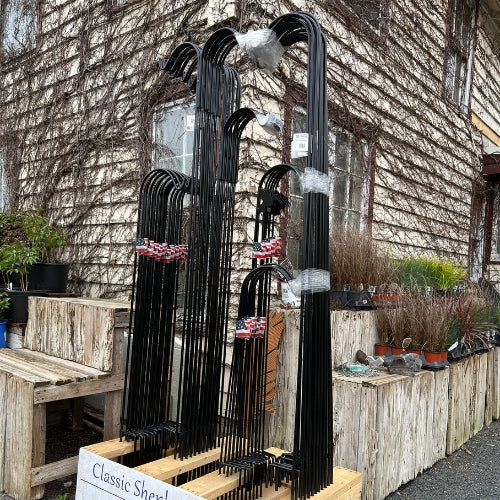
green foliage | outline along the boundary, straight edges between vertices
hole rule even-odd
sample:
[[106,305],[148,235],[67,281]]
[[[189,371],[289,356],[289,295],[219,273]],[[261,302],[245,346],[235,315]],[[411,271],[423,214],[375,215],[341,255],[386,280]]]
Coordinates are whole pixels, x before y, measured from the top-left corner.
[[420,257],[409,257],[404,259],[394,259],[392,262],[397,281],[407,287],[411,290],[415,290],[420,288],[431,287],[436,290],[451,290],[465,279],[466,274],[465,269],[449,261],[443,259]]
[[66,493],[64,493],[59,495],[54,499],[57,500],[67,500],[68,498],[68,494]]
[[50,224],[48,218],[44,217],[33,212],[25,212],[22,222],[22,226],[33,246],[39,250],[40,254],[40,260],[46,262],[54,262],[53,251],[55,248],[64,246],[66,242],[62,232],[57,228]]
[[30,247],[17,242],[12,243],[0,246],[0,271],[4,278],[5,282],[9,282],[13,274],[17,274],[19,278],[22,290],[27,290],[28,285],[27,280],[28,273],[32,265],[38,261],[40,253],[38,249],[34,247]]
[[0,318],[5,318],[5,314],[8,310],[10,305],[10,299],[6,292],[0,292]]

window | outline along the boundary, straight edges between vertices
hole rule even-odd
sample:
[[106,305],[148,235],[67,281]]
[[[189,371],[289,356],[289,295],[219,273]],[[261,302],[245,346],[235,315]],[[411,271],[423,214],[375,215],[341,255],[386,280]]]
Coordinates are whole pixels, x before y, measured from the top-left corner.
[[36,44],[37,10],[37,3],[33,0],[7,0],[1,3],[0,19],[1,23],[0,29],[1,39],[1,46],[2,52],[8,55],[16,55],[30,50],[34,48]]
[[[329,129],[329,182],[330,199],[329,206],[330,226],[338,225],[363,229],[367,224],[369,200],[369,143],[364,139],[358,139],[351,132],[339,127],[335,127],[330,122]],[[301,240],[303,213],[303,204],[300,186],[296,175],[290,172],[289,191],[290,204],[289,211],[289,219],[287,229],[287,254],[294,268],[300,268],[302,244]],[[292,124],[292,134],[302,133],[307,130],[306,116],[304,110],[296,107],[293,111]],[[291,163],[300,167],[305,168],[305,158],[294,158]]]
[[194,103],[188,103],[178,104],[174,103],[161,106],[154,112],[153,117],[152,131],[153,149],[152,160],[153,168],[171,169],[191,176],[193,151],[195,108]]
[[330,132],[329,145],[330,171],[330,225],[336,225],[349,226],[361,229],[365,228],[368,211],[368,176],[366,175],[368,159],[368,144],[363,140],[356,141],[354,135],[340,128],[335,128]]
[[472,68],[474,41],[474,36],[477,2],[476,0],[450,0],[449,5],[449,20],[448,53],[445,65],[444,88],[445,94],[448,98],[456,103],[465,111],[467,111],[470,97],[470,89],[472,77]]

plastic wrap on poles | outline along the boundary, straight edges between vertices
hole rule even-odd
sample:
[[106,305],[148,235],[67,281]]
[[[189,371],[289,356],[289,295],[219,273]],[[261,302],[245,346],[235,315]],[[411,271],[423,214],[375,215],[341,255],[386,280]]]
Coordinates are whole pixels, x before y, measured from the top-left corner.
[[250,30],[245,34],[239,33],[234,36],[240,48],[250,56],[258,68],[263,69],[271,73],[275,71],[277,67],[285,49],[279,41],[274,31],[267,28],[256,30]]
[[276,136],[280,134],[283,128],[283,122],[279,116],[272,112],[265,114],[254,111],[256,119],[261,127],[268,133],[272,135]]
[[308,167],[304,169],[304,173],[300,176],[300,180],[302,193],[318,193],[325,194],[327,197],[329,194],[329,178],[327,174],[324,174],[313,168]]
[[318,269],[306,269],[300,273],[298,277],[288,283],[292,293],[298,296],[306,294],[322,292],[330,290],[330,276],[329,271]]

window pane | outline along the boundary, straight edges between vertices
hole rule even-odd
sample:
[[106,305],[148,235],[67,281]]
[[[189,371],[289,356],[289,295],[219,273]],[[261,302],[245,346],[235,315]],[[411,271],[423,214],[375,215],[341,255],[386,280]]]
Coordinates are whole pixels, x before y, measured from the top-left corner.
[[347,131],[337,129],[332,134],[331,140],[336,146],[330,149],[334,154],[330,156],[331,169],[330,174],[332,181],[330,187],[330,215],[332,224],[346,224],[360,227],[367,212],[365,195],[367,181],[366,170],[368,148],[365,141],[355,140],[354,136]]
[[166,107],[159,109],[154,113],[153,122],[153,141],[154,145],[153,156],[153,160],[154,168],[161,168],[175,170],[190,176],[192,169],[192,157],[194,134],[194,104],[189,105]]
[[363,193],[364,179],[357,177],[353,177],[351,176],[349,184],[349,209],[361,212],[362,206],[362,197]]
[[468,105],[470,80],[469,70],[469,60],[471,56],[476,10],[476,4],[475,0],[453,0],[449,2],[450,10],[450,15],[451,23],[450,36],[448,48],[448,58],[445,62],[446,71],[445,74],[445,91],[447,96],[452,100],[458,104],[465,107]]
[[32,1],[26,0],[22,1],[18,0],[12,0],[6,3],[3,19],[2,44],[3,50],[8,53],[13,54],[32,49],[35,45],[36,21],[36,3]]
[[333,177],[333,188],[332,203],[337,207],[346,208],[347,190],[347,174],[341,171],[334,170]]
[[350,153],[351,145],[350,138],[347,134],[339,131],[336,135],[335,144],[335,167],[342,170],[347,171],[350,157]]

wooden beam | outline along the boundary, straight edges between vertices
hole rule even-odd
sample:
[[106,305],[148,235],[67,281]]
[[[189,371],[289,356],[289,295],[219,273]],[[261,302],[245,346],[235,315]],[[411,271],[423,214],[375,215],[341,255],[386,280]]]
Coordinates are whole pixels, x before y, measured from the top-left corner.
[[74,456],[60,461],[54,462],[38,467],[32,469],[31,474],[31,486],[35,487],[60,478],[75,474],[77,473],[78,465],[78,456]]
[[64,399],[66,399],[94,394],[98,394],[110,391],[122,391],[124,383],[124,375],[113,375],[108,377],[97,380],[91,380],[60,385],[52,385],[35,388],[34,395],[34,404],[43,403]]
[[[91,445],[83,448],[90,452],[100,456],[104,458],[110,459],[114,459],[119,457],[134,452],[134,442],[122,441],[121,442],[119,438]],[[139,449],[139,443],[137,443],[137,449]]]
[[500,136],[476,114],[473,112],[471,112],[471,119],[472,123],[476,126],[481,133],[497,146],[500,146]]

